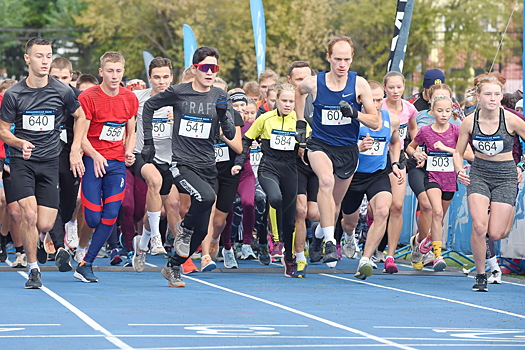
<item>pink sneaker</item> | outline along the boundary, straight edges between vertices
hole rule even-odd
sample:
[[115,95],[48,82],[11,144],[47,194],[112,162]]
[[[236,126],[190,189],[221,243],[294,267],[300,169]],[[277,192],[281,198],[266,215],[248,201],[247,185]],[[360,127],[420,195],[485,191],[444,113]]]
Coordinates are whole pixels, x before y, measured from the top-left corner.
[[338,260],[342,260],[342,248],[340,244],[336,244],[336,249],[338,257]]
[[392,257],[388,257],[385,261],[384,266],[384,272],[387,273],[391,274],[396,273],[398,272],[398,268],[393,258]]
[[447,266],[447,265],[443,257],[441,256],[439,256],[435,258],[433,265],[433,269],[437,272],[445,270],[445,269]]
[[280,242],[274,242],[272,251],[269,252],[270,256],[275,259],[280,258],[281,258],[285,255],[283,255],[284,247],[284,243]]
[[432,250],[432,246],[433,247],[431,238],[428,235],[419,245],[420,252],[424,255],[425,254]]

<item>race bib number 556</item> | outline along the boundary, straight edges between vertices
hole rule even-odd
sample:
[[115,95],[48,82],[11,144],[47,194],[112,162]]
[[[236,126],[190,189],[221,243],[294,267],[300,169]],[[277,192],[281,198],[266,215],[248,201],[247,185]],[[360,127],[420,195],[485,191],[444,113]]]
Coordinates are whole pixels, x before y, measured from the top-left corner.
[[124,133],[124,128],[126,124],[124,121],[124,123],[106,122],[103,127],[101,133],[99,137],[100,140],[111,141],[120,141],[123,139]]

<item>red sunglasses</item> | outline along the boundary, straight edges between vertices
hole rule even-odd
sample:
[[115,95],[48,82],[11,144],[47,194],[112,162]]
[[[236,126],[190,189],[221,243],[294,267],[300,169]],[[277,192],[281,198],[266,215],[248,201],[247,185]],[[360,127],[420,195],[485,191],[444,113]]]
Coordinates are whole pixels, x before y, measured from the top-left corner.
[[213,73],[217,73],[219,70],[220,66],[215,64],[194,64],[195,67],[202,72],[207,73],[210,69],[212,72]]

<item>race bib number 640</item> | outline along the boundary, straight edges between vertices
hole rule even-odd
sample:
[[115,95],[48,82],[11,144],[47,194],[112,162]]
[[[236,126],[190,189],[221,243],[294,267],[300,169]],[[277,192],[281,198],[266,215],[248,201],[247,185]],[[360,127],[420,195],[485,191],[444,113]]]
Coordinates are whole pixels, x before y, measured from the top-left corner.
[[22,118],[22,128],[26,130],[37,131],[49,131],[54,129],[55,119],[55,112],[51,110],[32,110],[30,111],[24,111]]

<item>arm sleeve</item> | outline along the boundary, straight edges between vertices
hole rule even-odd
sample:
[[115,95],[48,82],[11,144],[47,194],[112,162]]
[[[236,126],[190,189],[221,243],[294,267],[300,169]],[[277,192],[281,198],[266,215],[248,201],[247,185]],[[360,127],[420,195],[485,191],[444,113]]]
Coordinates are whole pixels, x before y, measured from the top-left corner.
[[142,117],[144,136],[144,140],[152,140],[152,122],[154,111],[161,108],[165,106],[173,105],[177,95],[177,92],[174,86],[170,86],[169,88],[162,92],[153,96],[146,101],[144,105],[142,113]]
[[81,93],[78,99],[82,107],[86,117],[86,119],[91,120],[93,119],[93,110],[94,112],[92,101],[87,95],[86,93]]
[[220,117],[220,125],[222,129],[224,135],[227,139],[232,140],[235,136],[236,131],[235,126],[233,121],[234,119],[234,112],[231,99],[228,95],[227,106],[227,111],[223,118]]
[[65,93],[64,96],[64,101],[65,107],[68,113],[72,114],[81,106],[79,102],[72,89],[68,88]]

